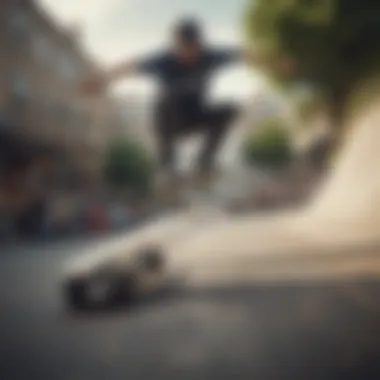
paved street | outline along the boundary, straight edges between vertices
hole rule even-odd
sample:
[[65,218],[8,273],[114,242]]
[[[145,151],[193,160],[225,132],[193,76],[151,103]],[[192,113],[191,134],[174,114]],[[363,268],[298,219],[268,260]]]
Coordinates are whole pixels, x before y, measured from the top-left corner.
[[369,281],[316,285],[285,285],[253,287],[239,287],[222,290],[195,291],[185,294],[167,294],[149,302],[120,310],[91,316],[75,316],[67,314],[61,304],[58,279],[59,270],[67,258],[96,243],[60,243],[53,246],[26,248],[1,253],[0,258],[0,356],[0,380],[24,380],[171,379],[322,379],[380,379],[380,339],[379,335],[380,311],[378,300],[380,285]]

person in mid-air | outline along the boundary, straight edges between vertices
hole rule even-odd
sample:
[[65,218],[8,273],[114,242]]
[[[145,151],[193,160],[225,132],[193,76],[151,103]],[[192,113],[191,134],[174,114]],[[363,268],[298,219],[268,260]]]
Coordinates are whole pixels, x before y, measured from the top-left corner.
[[[109,85],[122,78],[135,74],[148,74],[157,79],[161,87],[156,104],[154,118],[155,132],[159,157],[159,163],[165,174],[172,178],[175,174],[175,149],[178,138],[195,132],[203,134],[205,138],[205,143],[198,160],[197,173],[203,178],[208,178],[213,175],[215,167],[215,156],[237,114],[237,109],[231,104],[209,105],[207,101],[208,89],[211,77],[217,70],[225,66],[242,60],[251,63],[264,63],[261,58],[243,49],[229,48],[213,46],[206,43],[202,30],[198,22],[192,19],[184,19],[176,24],[174,28],[172,45],[166,50],[143,59],[125,62],[103,75],[91,78],[83,83],[83,91],[88,94],[95,94],[102,91]],[[279,69],[287,70],[289,66],[287,62],[276,62]]]

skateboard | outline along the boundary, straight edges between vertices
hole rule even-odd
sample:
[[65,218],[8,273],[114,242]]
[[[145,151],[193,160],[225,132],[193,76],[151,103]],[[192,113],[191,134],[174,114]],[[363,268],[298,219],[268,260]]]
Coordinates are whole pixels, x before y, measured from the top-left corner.
[[165,277],[168,272],[167,267],[168,261],[166,255],[167,248],[172,244],[183,239],[195,230],[200,228],[202,218],[193,215],[186,210],[160,217],[108,244],[101,244],[97,248],[81,254],[67,262],[61,275],[64,302],[70,310],[90,310],[107,307],[124,302],[130,302],[145,294],[157,290],[165,281]]
[[79,275],[67,276],[63,285],[64,299],[67,307],[71,310],[84,311],[97,310],[114,306],[130,301],[138,296],[147,292],[151,288],[157,284],[163,273],[165,268],[165,258],[163,253],[156,247],[151,246],[133,253],[129,258],[118,265],[112,265],[111,257],[109,263],[105,262],[98,266],[94,265],[93,270],[91,270],[85,275]]

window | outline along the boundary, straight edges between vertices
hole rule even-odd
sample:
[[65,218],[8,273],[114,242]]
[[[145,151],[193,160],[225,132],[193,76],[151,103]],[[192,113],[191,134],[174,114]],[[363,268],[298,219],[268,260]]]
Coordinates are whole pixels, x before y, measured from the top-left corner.
[[67,105],[66,114],[67,126],[70,130],[71,129],[75,128],[75,114],[72,108],[68,106]]
[[22,74],[19,73],[14,75],[11,81],[11,92],[21,97],[27,97],[29,94],[29,84],[26,77]]
[[29,41],[29,21],[26,12],[18,8],[14,8],[10,15],[10,25],[14,40],[17,45],[27,45]]
[[50,61],[52,57],[53,56],[49,39],[45,36],[41,34],[36,34],[33,38],[33,52],[36,59],[40,62],[45,64],[46,63]]
[[63,57],[60,62],[60,66],[63,77],[68,80],[76,80],[76,79],[78,75],[76,66],[73,59],[70,57]]
[[12,119],[19,118],[23,116],[27,110],[27,108],[30,92],[29,84],[25,76],[21,74],[15,74],[11,80],[10,86],[9,97],[8,109],[9,115]]
[[65,128],[67,127],[70,120],[69,114],[69,110],[68,106],[62,103],[57,103],[56,106],[56,118],[58,122],[59,125]]
[[11,25],[14,29],[20,29],[18,30],[24,29],[26,28],[28,19],[26,14],[24,10],[18,8],[14,8],[11,13],[10,17],[10,21]]
[[75,121],[73,125],[73,130],[72,132],[74,136],[75,134],[75,138],[84,141],[88,140],[88,136],[90,128],[91,120],[90,115],[86,112],[82,110],[77,110],[76,115]]
[[61,128],[66,125],[64,106],[58,96],[53,94],[49,94],[49,96],[45,98],[44,102],[45,112],[48,117],[49,121],[49,128]]
[[45,98],[43,104],[44,102],[44,108],[46,109],[46,113],[50,114],[49,115],[49,116],[53,116],[53,110],[55,102],[54,101],[54,100],[50,93],[49,95],[51,95]]
[[59,63],[59,67],[61,75],[67,80],[72,81],[76,81],[83,75],[84,71],[83,65],[81,63],[79,58],[74,54],[70,54],[66,52],[60,55]]

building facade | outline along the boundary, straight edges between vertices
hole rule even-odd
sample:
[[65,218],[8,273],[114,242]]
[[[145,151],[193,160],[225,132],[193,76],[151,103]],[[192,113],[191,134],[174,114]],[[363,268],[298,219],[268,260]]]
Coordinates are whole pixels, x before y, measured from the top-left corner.
[[76,161],[76,165],[82,165],[89,170],[96,170],[107,137],[110,112],[104,110],[105,104],[109,104],[104,98],[90,99],[83,99],[78,90],[78,82],[98,69],[97,64],[90,58],[81,45],[81,39],[77,28],[66,29],[57,24],[34,0],[2,0],[0,6],[0,49],[2,57],[0,61],[0,118],[2,129],[8,129],[4,133],[14,133],[29,141],[46,144],[60,150]]

